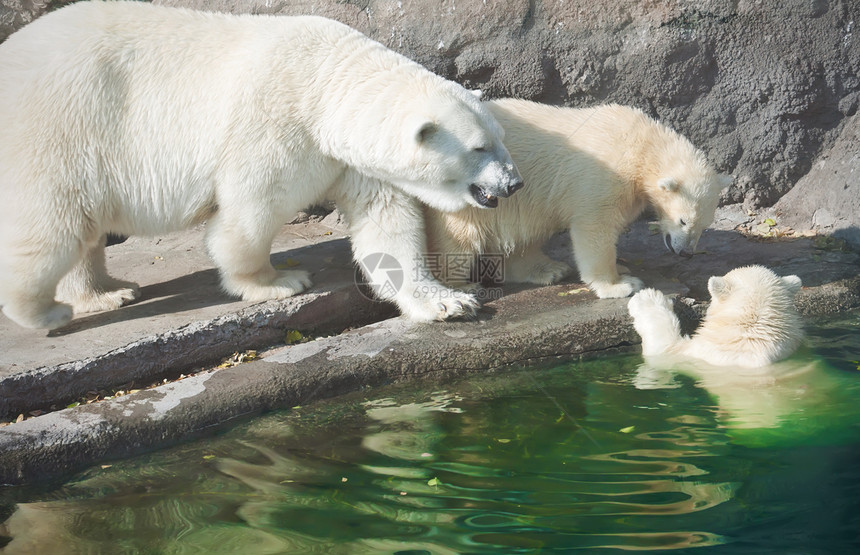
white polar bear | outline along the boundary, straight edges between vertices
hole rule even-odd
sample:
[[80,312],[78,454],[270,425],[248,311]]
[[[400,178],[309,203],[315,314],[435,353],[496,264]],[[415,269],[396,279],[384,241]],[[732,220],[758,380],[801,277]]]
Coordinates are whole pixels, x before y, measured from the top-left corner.
[[625,297],[644,286],[637,277],[619,276],[616,264],[616,243],[621,232],[650,205],[656,212],[667,247],[678,253],[693,250],[703,230],[712,223],[720,190],[730,183],[730,177],[716,174],[705,158],[688,140],[633,108],[610,104],[586,109],[561,108],[516,99],[501,99],[485,103],[505,131],[505,143],[528,187],[490,212],[468,208],[452,214],[426,208],[429,249],[456,260],[451,254],[505,254],[505,280],[547,284],[557,281],[570,270],[569,265],[550,259],[541,252],[542,244],[554,233],[568,228],[572,239],[573,253],[581,278],[601,298]]
[[[108,277],[104,263],[104,236],[109,232],[128,235],[166,233],[207,221],[207,244],[227,292],[252,301],[292,296],[310,285],[306,271],[276,272],[269,260],[272,237],[298,210],[330,195],[338,195],[348,216],[374,213],[378,219],[355,228],[357,251],[397,251],[398,260],[413,262],[425,250],[424,231],[416,198],[441,210],[458,210],[468,205],[491,206],[523,184],[502,142],[502,130],[475,96],[342,24],[319,17],[237,16],[160,7],[138,2],[81,2],[48,14],[9,37],[0,47],[0,300],[6,316],[26,327],[55,328],[66,324],[76,312],[112,309],[138,296],[137,285]],[[441,319],[473,312],[478,301],[421,276],[395,299],[405,314],[417,320]]]
[[780,277],[760,265],[734,269],[723,277],[712,277],[708,283],[713,298],[704,319],[693,337],[681,337],[678,319],[672,309],[672,302],[661,293],[652,289],[640,291],[630,299],[628,306],[635,328],[642,338],[644,363],[637,368],[634,384],[640,389],[671,388],[681,385],[674,379],[677,373],[688,375],[718,400],[720,420],[731,430],[778,428],[798,414],[826,404],[825,399],[834,395],[834,380],[820,361],[804,356],[788,359],[797,348],[803,337],[801,321],[792,302],[802,283],[797,276]]
[[703,321],[692,337],[681,336],[679,320],[672,309],[672,302],[659,291],[648,289],[639,292],[630,299],[628,306],[636,330],[642,338],[643,354],[647,359],[666,355],[671,360],[697,359],[714,366],[732,366],[742,368],[759,368],[789,357],[797,348],[803,337],[801,320],[794,306],[794,298],[801,286],[801,280],[796,276],[781,277],[763,266],[748,266],[733,270],[722,277],[711,277],[707,284],[712,298]]

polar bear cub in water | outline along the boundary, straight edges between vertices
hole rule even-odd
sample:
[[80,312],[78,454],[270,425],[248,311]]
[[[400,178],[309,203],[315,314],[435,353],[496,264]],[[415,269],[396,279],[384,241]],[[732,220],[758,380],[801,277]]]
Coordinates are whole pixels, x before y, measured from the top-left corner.
[[[426,208],[429,252],[444,254],[448,261],[464,258],[452,255],[505,254],[504,277],[506,281],[551,284],[565,275],[571,268],[542,254],[541,246],[554,232],[570,230],[575,262],[581,277],[599,298],[626,297],[644,286],[639,278],[619,274],[616,264],[616,244],[619,236],[648,206],[655,210],[666,246],[677,253],[693,251],[703,230],[712,223],[721,189],[731,184],[730,177],[716,173],[703,153],[682,136],[634,108],[613,104],[581,109],[550,106],[524,100],[502,99],[484,103],[505,130],[505,143],[527,185],[524,190],[491,211],[469,208],[446,214],[432,208]],[[456,273],[443,266],[443,277]]]
[[[7,317],[25,327],[54,329],[68,323],[74,312],[114,309],[138,296],[137,285],[110,278],[103,263],[106,233],[153,235],[184,229],[207,220],[207,247],[221,274],[223,289],[248,301],[290,297],[311,285],[307,272],[277,272],[269,262],[273,236],[298,210],[334,194],[351,221],[356,258],[368,252],[392,253],[410,277],[409,266],[426,250],[420,200],[441,210],[491,206],[523,185],[503,143],[501,128],[474,95],[339,22],[313,16],[277,17],[196,12],[136,2],[80,2],[45,15],[10,36],[0,47],[0,276],[0,304]],[[478,300],[422,276],[404,285],[393,299],[404,314],[415,320],[443,319],[475,312]]]
[[707,284],[712,298],[703,321],[692,337],[681,336],[679,321],[672,308],[672,301],[653,288],[640,291],[629,300],[628,307],[636,330],[642,338],[643,355],[647,358],[668,355],[673,358],[702,360],[714,366],[761,367],[789,357],[797,348],[803,337],[801,319],[794,306],[794,298],[801,287],[801,279],[794,275],[781,277],[765,267],[755,265],[735,269],[722,277],[711,277]]

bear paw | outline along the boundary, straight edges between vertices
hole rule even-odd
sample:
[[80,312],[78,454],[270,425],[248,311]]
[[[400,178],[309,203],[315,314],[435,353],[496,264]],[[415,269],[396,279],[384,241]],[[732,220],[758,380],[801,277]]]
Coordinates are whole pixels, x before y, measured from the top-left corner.
[[2,307],[2,312],[9,318],[18,324],[23,327],[37,329],[47,329],[52,330],[63,326],[70,322],[73,316],[73,310],[71,306],[67,304],[53,302],[47,306],[40,310],[35,308],[31,305],[15,305],[8,303]]
[[602,299],[615,298],[623,298],[628,296],[644,287],[644,283],[638,278],[627,275],[621,275],[617,283],[597,282],[591,282],[590,287],[597,297]]
[[673,310],[673,301],[655,289],[646,289],[635,294],[628,303],[628,310],[633,320],[633,326],[642,339],[642,352],[645,357],[660,355],[672,350],[681,340],[679,321]]
[[115,290],[94,292],[71,299],[66,300],[72,305],[75,314],[113,310],[138,299],[140,294],[138,285],[130,282],[121,282],[127,286]]
[[567,264],[562,262],[549,259],[546,261],[534,266],[528,275],[523,281],[541,285],[549,285],[557,282],[567,275],[571,271],[571,267]]
[[672,300],[667,297],[661,292],[655,289],[650,288],[639,291],[632,297],[628,303],[628,310],[631,316],[635,319],[652,317],[656,311],[672,311]]
[[224,287],[228,292],[239,295],[244,301],[258,302],[267,300],[288,298],[300,293],[311,286],[310,273],[300,270],[292,270],[290,271],[278,271],[274,280],[269,284],[264,284],[232,281],[228,283],[225,279]]
[[435,295],[414,299],[406,306],[400,306],[403,315],[414,321],[440,321],[457,318],[465,318],[470,319],[475,317],[480,303],[474,295],[451,289],[443,289]]

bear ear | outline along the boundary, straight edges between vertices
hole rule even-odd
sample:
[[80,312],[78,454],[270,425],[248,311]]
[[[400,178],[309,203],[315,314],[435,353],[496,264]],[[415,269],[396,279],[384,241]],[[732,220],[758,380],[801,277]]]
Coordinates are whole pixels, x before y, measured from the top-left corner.
[[802,285],[802,281],[798,276],[794,275],[790,275],[781,278],[783,283],[789,290],[792,294],[796,294],[800,289]]
[[468,92],[470,92],[479,100],[482,98],[483,94],[484,93],[480,90],[471,90]]
[[719,300],[723,300],[729,295],[730,289],[729,283],[722,277],[714,276],[709,279],[708,284],[708,289],[712,299]]
[[428,140],[438,129],[438,126],[432,121],[426,118],[416,118],[409,126],[411,137],[416,144],[421,144]]
[[673,192],[678,191],[679,185],[675,179],[670,177],[665,177],[657,180],[657,186],[662,190],[668,192]]
[[718,182],[721,188],[721,192],[722,192],[729,188],[732,184],[734,180],[730,174],[718,174]]
[[438,126],[432,122],[428,121],[419,127],[416,138],[420,144],[429,139],[438,129]]

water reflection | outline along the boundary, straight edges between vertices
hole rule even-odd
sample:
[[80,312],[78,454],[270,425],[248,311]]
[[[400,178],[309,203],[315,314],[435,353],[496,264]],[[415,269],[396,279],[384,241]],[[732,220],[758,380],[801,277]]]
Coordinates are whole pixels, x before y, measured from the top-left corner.
[[718,424],[728,430],[733,441],[749,445],[782,442],[798,443],[815,435],[825,428],[840,427],[844,429],[856,428],[856,414],[853,410],[846,414],[843,408],[860,394],[860,383],[856,380],[846,380],[847,375],[807,352],[803,352],[787,360],[748,372],[743,369],[711,367],[707,365],[675,364],[671,366],[659,366],[646,362],[637,368],[634,383],[638,389],[668,389],[685,387],[685,377],[690,378],[716,401],[716,413]]

